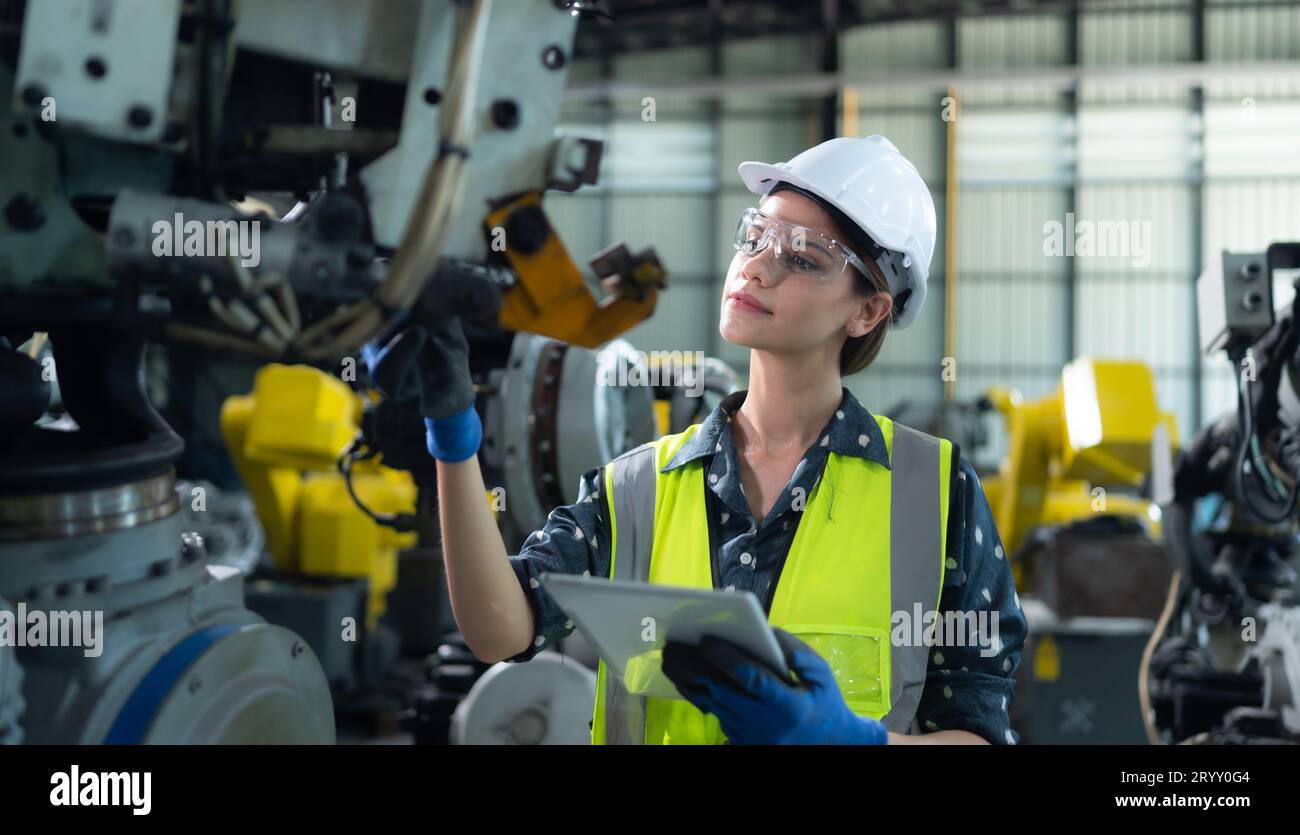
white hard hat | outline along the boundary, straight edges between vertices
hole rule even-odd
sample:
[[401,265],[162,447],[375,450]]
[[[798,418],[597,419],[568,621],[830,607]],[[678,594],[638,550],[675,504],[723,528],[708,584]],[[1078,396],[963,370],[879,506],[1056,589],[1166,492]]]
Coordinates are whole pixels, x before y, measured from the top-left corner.
[[897,303],[900,292],[912,290],[891,326],[900,329],[909,326],[916,318],[926,297],[926,285],[937,234],[935,208],[930,192],[915,166],[884,136],[874,135],[865,138],[841,137],[828,140],[783,163],[742,162],[738,168],[740,176],[751,191],[764,196],[782,181],[814,194],[836,208],[889,254],[878,259]]

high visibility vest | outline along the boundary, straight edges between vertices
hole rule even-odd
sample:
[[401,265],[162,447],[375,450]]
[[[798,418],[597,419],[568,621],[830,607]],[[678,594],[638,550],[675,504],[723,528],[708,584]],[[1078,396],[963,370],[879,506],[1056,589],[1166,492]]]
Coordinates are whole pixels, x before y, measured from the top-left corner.
[[[889,731],[908,733],[925,683],[929,650],[923,641],[907,640],[913,630],[899,630],[904,640],[890,640],[894,614],[937,613],[944,569],[952,453],[951,443],[875,415],[889,449],[889,469],[872,460],[830,452],[822,476],[809,496],[771,598],[769,621],[806,641],[829,663],[848,706],[858,715],[880,719]],[[704,459],[698,459],[666,473],[661,471],[698,428],[698,424],[625,453],[605,467],[604,491],[610,512],[611,578],[706,589],[713,588],[713,570],[705,496]],[[662,697],[667,680],[660,671],[661,646],[635,659],[620,676],[600,661],[592,733],[595,744],[715,744],[727,741],[715,716],[701,712],[685,700]]]

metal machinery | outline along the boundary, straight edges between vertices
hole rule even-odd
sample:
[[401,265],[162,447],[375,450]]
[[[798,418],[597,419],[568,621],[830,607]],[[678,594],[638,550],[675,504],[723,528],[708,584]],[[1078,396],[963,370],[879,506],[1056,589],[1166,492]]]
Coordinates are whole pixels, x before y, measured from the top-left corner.
[[[73,647],[0,649],[0,739],[41,742],[332,741],[335,733],[329,681],[304,638],[249,611],[241,571],[208,561],[202,540],[184,529],[173,468],[184,443],[151,406],[142,375],[146,342],[193,346],[265,363],[307,363],[344,375],[363,344],[402,319],[457,314],[474,323],[476,372],[536,408],[538,393],[513,371],[550,381],[589,359],[512,333],[522,330],[592,349],[650,315],[665,277],[654,255],[613,247],[594,262],[607,296],[598,301],[555,234],[540,204],[546,188],[572,190],[595,179],[602,147],[593,139],[555,134],[578,9],[553,0],[257,0],[0,0],[0,409],[0,593],[11,607],[104,613],[103,653],[93,658]],[[576,463],[502,409],[490,427],[511,478],[525,473],[512,454],[544,459],[542,489],[569,483]],[[358,476],[384,478],[402,499],[427,493],[425,462],[402,458],[411,441],[410,421],[375,408],[371,435],[388,467],[409,471],[410,482],[357,466]],[[272,482],[291,438],[264,438],[253,413],[244,449]],[[562,423],[612,451],[645,431],[631,418],[618,430]],[[317,495],[297,471],[299,503],[338,501],[337,482]]]
[[456,707],[450,722],[450,743],[455,744],[585,744],[590,741],[590,707],[596,694],[596,675],[591,669],[558,653],[546,650],[524,665],[497,664],[483,674]]
[[[1159,512],[1152,502],[1140,494],[1151,468],[1152,445],[1159,431],[1167,443],[1176,444],[1176,425],[1172,414],[1159,411],[1151,369],[1141,362],[1080,358],[1065,365],[1057,391],[1039,400],[1026,403],[1018,392],[996,386],[985,397],[1005,417],[1009,449],[998,473],[982,480],[1006,551],[1012,556],[1018,586],[1027,589],[1041,589],[1034,554],[1041,550],[1044,540],[1076,526],[1088,526],[1094,532],[1128,533],[1149,541],[1159,536]],[[1075,608],[1080,614],[1119,614],[1111,612],[1078,610],[1076,601],[1064,599],[1059,604]]]
[[[19,721],[26,706],[22,690],[22,672],[16,661],[16,650],[6,643],[0,646],[0,744],[20,744],[23,740],[23,730]],[[13,609],[9,603],[0,597],[0,608]]]
[[397,641],[379,625],[397,578],[399,549],[417,544],[413,525],[393,527],[376,521],[392,517],[414,518],[417,490],[411,475],[369,459],[336,470],[340,454],[357,436],[363,412],[363,400],[340,380],[312,367],[269,364],[259,369],[252,394],[228,398],[221,412],[221,427],[234,463],[253,503],[273,571],[253,571],[248,588],[249,606],[270,620],[300,632],[316,652],[335,694],[352,690],[363,680],[391,664],[397,654]]
[[[372,396],[363,396],[333,376],[312,367],[269,364],[258,371],[253,393],[228,398],[220,415],[223,434],[243,483],[250,493],[273,566],[281,573],[328,577],[367,578],[366,627],[373,632],[397,581],[398,553],[417,545],[418,487],[435,488],[421,432]],[[621,339],[610,342],[600,353],[529,334],[513,336],[511,358],[505,368],[492,370],[480,393],[487,419],[483,457],[491,475],[487,499],[509,541],[517,543],[543,525],[551,507],[575,501],[579,477],[585,470],[655,436],[653,389],[605,385],[598,366],[613,356],[639,362],[631,346]],[[355,447],[374,451],[376,455],[355,455]],[[408,469],[385,466],[389,460]]]
[[[1232,363],[1238,389],[1237,408],[1204,428],[1179,455],[1171,478],[1156,486],[1163,507],[1166,538],[1177,572],[1169,587],[1166,605],[1144,655],[1140,685],[1151,742],[1248,743],[1300,743],[1300,590],[1297,579],[1297,485],[1300,481],[1300,376],[1299,294],[1300,243],[1274,243],[1263,252],[1225,253],[1197,282],[1201,345],[1208,352],[1224,351]],[[1288,289],[1293,295],[1288,308],[1285,297],[1275,314],[1274,290]]]
[[[566,642],[567,663],[544,662],[489,670],[474,662],[449,632],[441,559],[432,513],[421,525],[421,512],[435,497],[434,465],[424,450],[420,428],[394,414],[390,406],[315,368],[270,364],[259,369],[252,393],[229,397],[222,410],[221,431],[249,495],[275,571],[254,573],[249,586],[250,606],[274,622],[295,628],[317,652],[335,693],[336,709],[348,710],[352,703],[377,704],[373,691],[402,656],[431,655],[433,678],[448,687],[442,698],[422,697],[442,710],[446,740],[478,739],[456,730],[486,710],[493,715],[518,715],[523,728],[549,727],[550,717],[568,710],[565,700],[544,698],[552,684],[565,692],[585,682],[583,663],[594,665],[594,654],[578,637]],[[486,498],[511,549],[543,525],[551,507],[574,502],[580,474],[672,428],[672,418],[694,422],[738,384],[733,370],[713,359],[687,365],[682,357],[642,356],[623,340],[611,340],[598,352],[531,334],[515,334],[505,366],[488,370],[479,391],[486,427],[481,459],[489,486]],[[508,741],[572,741],[575,731],[587,732],[586,718],[562,735],[514,729],[499,738]],[[615,367],[650,376],[650,364],[673,365],[657,369],[658,386],[619,386]],[[241,545],[250,537],[228,534],[205,514],[193,514],[194,522]],[[342,616],[359,623],[357,642],[338,641]],[[418,720],[411,722],[422,742],[437,736]],[[391,597],[395,630],[381,623]],[[496,695],[481,699],[478,678],[488,671],[481,684]],[[361,592],[346,580],[359,577]]]
[[1055,393],[1028,403],[1016,392],[996,387],[985,394],[986,403],[1001,413],[1007,425],[1008,453],[998,473],[982,480],[1023,601],[1030,629],[1012,717],[1024,741],[1036,743],[1130,743],[1142,741],[1141,705],[1130,684],[1136,677],[1143,648],[1162,605],[1171,570],[1160,536],[1160,509],[1148,498],[1154,449],[1177,443],[1173,415],[1159,411],[1152,372],[1141,362],[1080,358],[1066,365]]
[[516,549],[530,533],[542,527],[551,508],[576,501],[580,476],[587,470],[655,437],[653,389],[603,385],[599,365],[622,357],[635,362],[634,349],[624,340],[614,340],[599,353],[534,335],[521,334],[512,339],[508,357],[501,367],[490,371],[484,390],[484,439],[481,460],[506,545]]
[[270,364],[259,370],[253,394],[229,398],[221,414],[223,432],[244,483],[253,498],[266,538],[266,547],[277,570],[290,573],[365,577],[369,579],[366,613],[372,628],[386,606],[385,596],[395,583],[397,550],[414,544],[415,535],[379,524],[359,512],[350,494],[354,491],[367,508],[386,515],[415,512],[415,488],[410,475],[370,460],[357,463],[343,478],[334,472],[340,451],[354,439],[360,423],[363,403],[343,382],[311,367]]

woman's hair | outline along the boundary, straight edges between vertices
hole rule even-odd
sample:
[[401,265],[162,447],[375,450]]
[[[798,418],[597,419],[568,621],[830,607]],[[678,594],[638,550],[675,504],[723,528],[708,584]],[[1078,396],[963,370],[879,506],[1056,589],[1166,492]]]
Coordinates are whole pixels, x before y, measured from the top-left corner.
[[[871,330],[862,336],[847,338],[840,352],[840,373],[842,377],[851,375],[865,369],[872,364],[883,347],[889,324],[893,317],[889,313]],[[878,265],[870,256],[858,251],[855,246],[855,252],[867,265],[872,275],[870,279],[854,269],[853,273],[855,293],[864,297],[879,293],[889,294],[888,287]]]
[[[847,238],[845,242],[856,255],[866,264],[871,275],[867,277],[853,268],[854,292],[861,297],[868,297],[878,293],[890,294],[886,280],[871,252],[878,248],[863,231],[838,209],[817,195],[786,182],[780,182],[768,192],[767,197],[783,191],[793,191],[813,200],[829,214],[833,222]],[[848,376],[863,370],[872,364],[881,350],[893,315],[891,311],[870,331],[862,336],[847,338],[840,352],[839,365],[840,377]]]

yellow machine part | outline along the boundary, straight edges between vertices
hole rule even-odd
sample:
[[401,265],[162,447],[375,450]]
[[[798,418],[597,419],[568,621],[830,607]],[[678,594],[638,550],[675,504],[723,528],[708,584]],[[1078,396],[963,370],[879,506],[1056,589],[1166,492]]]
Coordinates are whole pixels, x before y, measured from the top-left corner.
[[[511,268],[518,276],[518,284],[504,295],[498,318],[500,326],[508,330],[529,332],[588,348],[595,348],[629,329],[650,316],[656,307],[657,291],[646,284],[643,298],[615,297],[598,303],[557,234],[547,221],[545,242],[535,252],[526,253],[511,245],[507,235],[505,254]],[[538,193],[530,192],[489,214],[484,223],[490,235],[494,229],[506,228],[510,217],[521,210],[541,210],[541,199]]]
[[657,430],[656,437],[660,437],[669,434],[671,421],[671,403],[667,400],[654,400],[654,410]]
[[1151,445],[1156,425],[1167,419],[1171,444],[1176,443],[1176,426],[1171,415],[1163,416],[1157,406],[1154,378],[1149,367],[1139,362],[1100,361],[1084,358],[1070,363],[1063,370],[1059,396],[1064,432],[1061,438],[1061,476],[1095,483],[1122,482],[1138,485],[1151,467]]
[[341,381],[312,367],[271,364],[260,369],[256,376],[253,394],[253,409],[244,448],[249,458],[264,463],[304,470],[333,468],[338,455],[356,434],[361,412],[361,400]]
[[1103,514],[1143,519],[1154,538],[1161,536],[1160,516],[1156,507],[1150,501],[1140,497],[1096,487],[1085,481],[1067,481],[1063,480],[1052,484],[1041,514],[1041,523],[1049,525],[1070,523],[1083,518]]
[[[351,499],[341,476],[336,473],[307,473],[304,478],[298,509],[298,566],[303,574],[369,578],[368,629],[373,630],[385,608],[386,595],[396,583],[398,551],[416,545],[416,533],[400,533],[378,524],[362,513]],[[410,512],[416,501],[416,488],[408,473],[380,467],[373,472],[353,471],[353,490],[376,513]]]
[[[229,397],[223,405],[221,423],[223,437],[237,469],[252,498],[266,535],[267,547],[278,570],[290,573],[367,578],[369,583],[368,627],[373,628],[384,609],[385,595],[395,584],[397,552],[416,543],[415,533],[400,534],[371,520],[352,502],[342,478],[335,470],[337,457],[357,433],[363,402],[342,381],[312,367],[271,364],[258,370],[252,394]],[[375,513],[414,512],[417,491],[409,474],[388,468],[373,460],[358,462],[353,469],[353,488]]]
[[1158,517],[1151,502],[1115,489],[1138,487],[1150,469],[1151,446],[1157,425],[1164,425],[1172,448],[1178,444],[1175,416],[1158,410],[1153,374],[1142,362],[1081,358],[1066,365],[1056,392],[1037,401],[1025,402],[1018,393],[1001,387],[990,390],[987,395],[1005,418],[1009,439],[1008,453],[997,476],[981,479],[1004,544],[1010,554],[1019,549],[1030,529],[1043,524],[1064,524],[1103,514],[1138,517],[1157,537],[1159,533]]
[[1047,634],[1038,639],[1034,653],[1033,676],[1035,680],[1053,682],[1060,680],[1060,652],[1055,640],[1051,635]]
[[254,410],[255,398],[251,395],[229,397],[223,404],[220,421],[223,438],[237,470],[251,497],[266,538],[266,547],[277,569],[288,572],[296,571],[296,510],[302,483],[301,472],[291,468],[274,468],[255,461],[247,455],[245,442]]

